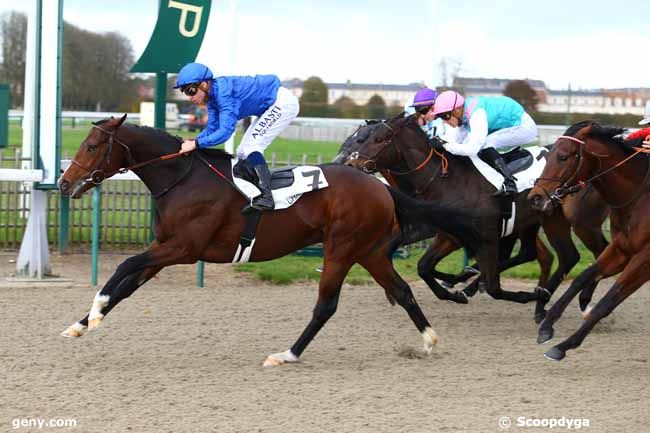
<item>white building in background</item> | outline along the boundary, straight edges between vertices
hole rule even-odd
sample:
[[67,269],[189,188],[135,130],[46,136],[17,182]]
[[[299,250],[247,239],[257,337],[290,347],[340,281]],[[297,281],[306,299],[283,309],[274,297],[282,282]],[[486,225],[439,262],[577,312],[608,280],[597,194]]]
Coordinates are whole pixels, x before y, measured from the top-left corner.
[[[556,90],[548,89],[543,81],[526,79],[539,96],[538,110],[545,112],[601,113],[606,114],[630,114],[643,115],[646,102],[650,99],[650,88],[591,89],[587,90]],[[499,79],[455,77],[453,87],[462,92],[466,96],[494,96],[502,94],[511,79]]]
[[[404,85],[396,84],[367,84],[353,83],[349,82],[343,83],[325,83],[328,89],[328,103],[332,104],[344,96],[351,98],[358,105],[365,105],[373,95],[379,95],[385,102],[387,106],[398,106],[403,107],[406,103],[411,101],[415,93],[420,89],[425,87],[424,83],[413,83]],[[282,85],[293,92],[298,97],[302,96],[303,85],[303,81],[299,79],[285,80]]]

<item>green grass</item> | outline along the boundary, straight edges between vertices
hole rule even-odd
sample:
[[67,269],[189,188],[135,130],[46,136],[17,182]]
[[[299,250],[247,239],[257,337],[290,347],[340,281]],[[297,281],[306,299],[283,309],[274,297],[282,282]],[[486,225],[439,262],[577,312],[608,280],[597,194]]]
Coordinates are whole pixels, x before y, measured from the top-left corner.
[[[249,273],[259,279],[277,284],[287,284],[299,281],[309,280],[318,281],[321,274],[315,271],[316,267],[322,264],[322,258],[316,257],[304,257],[291,255],[271,261],[258,263],[248,263],[236,266],[238,270]],[[395,259],[394,264],[399,274],[408,281],[418,280],[417,263],[424,253],[424,249],[411,249],[409,258],[403,259]],[[529,279],[537,279],[539,274],[539,266],[536,261],[521,265],[502,274],[506,278]],[[460,250],[455,252],[441,262],[436,269],[448,273],[457,273],[462,270],[463,252]],[[593,256],[579,240],[575,239],[580,255],[580,261],[572,271],[568,278],[574,278],[594,261]],[[366,271],[356,264],[346,278],[346,282],[352,284],[366,284],[374,281]],[[552,266],[554,270],[557,266],[557,258]]]
[[[293,140],[281,138],[276,138],[265,153],[268,160],[272,160],[272,154],[276,153],[276,160],[281,163],[285,163],[290,155],[293,163],[301,162],[303,155],[307,155],[307,163],[316,163],[320,154],[323,162],[329,162],[337,153],[342,143]],[[76,122],[74,129],[69,121],[62,126],[62,155],[73,156],[89,132],[91,126],[91,122]],[[22,129],[18,121],[11,121],[9,131],[9,147],[18,147],[22,146]],[[187,138],[195,137],[196,133],[171,129],[167,132],[173,135],[178,135]],[[239,131],[235,136],[235,143],[239,143],[242,135]]]

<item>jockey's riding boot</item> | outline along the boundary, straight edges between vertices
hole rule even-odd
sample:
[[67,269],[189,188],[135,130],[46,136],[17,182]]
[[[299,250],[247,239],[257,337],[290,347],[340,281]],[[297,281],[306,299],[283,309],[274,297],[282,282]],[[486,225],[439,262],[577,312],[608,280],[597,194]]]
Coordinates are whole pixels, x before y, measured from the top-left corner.
[[262,211],[273,210],[274,208],[274,201],[271,188],[271,174],[266,163],[253,166],[259,180],[258,185],[261,192],[261,195],[254,198],[250,206],[251,208]]
[[480,151],[478,155],[482,160],[488,164],[503,176],[504,180],[502,188],[494,194],[494,196],[501,197],[511,197],[517,195],[516,179],[503,159],[500,153],[494,147],[488,147]]
[[511,172],[509,168],[503,159],[500,157],[494,161],[494,167],[499,173],[503,175],[504,181],[501,189],[494,194],[495,196],[510,197],[514,196],[518,193],[515,181],[516,179]]

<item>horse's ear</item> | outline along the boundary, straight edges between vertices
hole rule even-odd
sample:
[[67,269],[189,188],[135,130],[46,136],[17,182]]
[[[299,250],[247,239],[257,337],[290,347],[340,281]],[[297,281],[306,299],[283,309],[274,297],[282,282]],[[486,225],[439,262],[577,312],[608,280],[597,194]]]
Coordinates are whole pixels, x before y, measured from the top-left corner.
[[118,127],[122,125],[126,119],[127,117],[127,113],[125,113],[119,120],[116,126]]

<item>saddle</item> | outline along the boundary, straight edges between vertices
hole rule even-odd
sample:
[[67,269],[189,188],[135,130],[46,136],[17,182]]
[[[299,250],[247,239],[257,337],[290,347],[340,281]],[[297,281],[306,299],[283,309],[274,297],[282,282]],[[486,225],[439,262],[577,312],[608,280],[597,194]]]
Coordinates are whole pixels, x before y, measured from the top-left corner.
[[[293,165],[270,170],[271,174],[271,188],[272,190],[284,188],[291,186],[294,182],[294,175],[293,171],[297,166]],[[233,167],[233,176],[247,181],[257,185],[259,181],[258,177],[254,170],[248,162],[247,160],[239,160]]]
[[[328,183],[320,167],[314,166],[287,166],[271,171],[271,186],[276,210],[285,209],[293,205],[305,193],[328,187]],[[233,184],[242,195],[250,200],[261,193],[257,187],[259,180],[257,174],[247,160],[238,160],[234,159],[231,161],[232,167],[232,176]],[[240,236],[240,240],[232,262],[237,263],[245,263],[250,259],[255,242],[257,227],[263,212],[255,210],[245,216],[245,226]]]
[[532,166],[534,159],[532,154],[528,151],[518,146],[509,151],[502,154],[501,155],[504,161],[510,169],[513,174],[524,171]]

